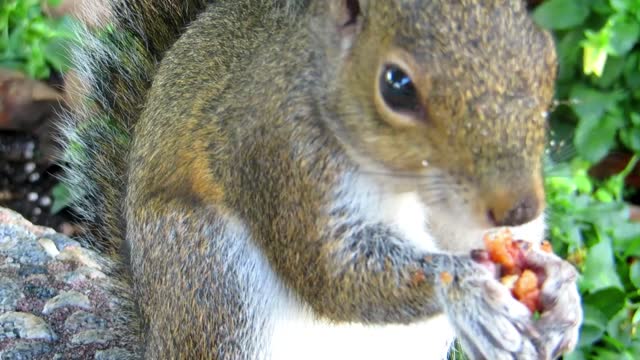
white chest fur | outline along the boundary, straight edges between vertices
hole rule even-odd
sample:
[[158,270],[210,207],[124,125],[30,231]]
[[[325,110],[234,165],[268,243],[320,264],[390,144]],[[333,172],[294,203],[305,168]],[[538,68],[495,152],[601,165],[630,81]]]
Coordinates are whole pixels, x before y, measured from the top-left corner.
[[423,322],[407,325],[365,326],[360,324],[340,325],[331,324],[326,321],[313,320],[310,313],[299,307],[297,309],[289,308],[286,313],[282,313],[282,318],[276,320],[270,348],[273,360],[355,360],[364,359],[368,360],[413,359],[434,360],[445,359],[454,336],[453,331],[446,318],[442,315]]
[[[418,359],[431,360],[445,359],[454,338],[454,332],[446,317],[442,315],[408,325],[367,326],[360,324],[333,324],[328,321],[316,319],[307,307],[288,296],[282,294],[284,302],[280,303],[272,318],[273,330],[269,348],[273,360],[291,360],[295,359],[316,360],[359,360]],[[425,211],[414,193],[392,199],[375,208],[385,210],[374,215],[381,220],[394,225],[418,248],[433,251],[437,250],[433,240],[426,230]]]

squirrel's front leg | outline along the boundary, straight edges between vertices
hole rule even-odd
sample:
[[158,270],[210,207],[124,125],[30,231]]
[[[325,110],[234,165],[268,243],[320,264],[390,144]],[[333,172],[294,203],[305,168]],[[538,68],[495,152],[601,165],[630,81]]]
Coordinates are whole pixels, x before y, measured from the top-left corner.
[[[316,255],[311,265],[283,260],[282,264],[293,266],[285,270],[285,274],[299,274],[293,280],[292,286],[313,309],[318,316],[341,322],[388,323],[409,323],[419,321],[441,312],[447,314],[465,350],[472,359],[551,359],[574,346],[579,321],[556,321],[535,322],[527,308],[511,296],[509,290],[496,279],[495,274],[469,256],[459,256],[442,253],[430,253],[419,250],[391,226],[383,223],[367,223],[363,220],[341,223],[336,220],[337,228],[316,229],[324,235],[305,250]],[[561,272],[554,272],[554,266],[549,265],[547,269],[549,282],[548,288],[560,286],[564,290],[575,290],[575,277],[567,276],[568,270],[563,264]],[[572,318],[580,318],[575,310],[580,308],[579,297],[570,296],[561,299],[549,310],[555,314],[563,313]],[[297,259],[308,258],[301,252]]]

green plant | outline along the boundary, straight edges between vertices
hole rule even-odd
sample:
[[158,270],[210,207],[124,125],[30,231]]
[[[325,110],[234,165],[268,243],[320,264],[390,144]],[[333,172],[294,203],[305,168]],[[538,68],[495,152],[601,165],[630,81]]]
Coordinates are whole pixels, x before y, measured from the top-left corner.
[[549,204],[549,229],[555,252],[573,262],[581,272],[579,287],[582,294],[585,317],[578,350],[564,359],[640,359],[640,342],[636,335],[637,328],[640,318],[640,260],[640,224],[629,222],[629,206],[624,200],[624,178],[638,161],[635,157],[624,171],[603,182],[594,181],[587,173],[590,163],[578,159],[565,163],[554,165],[545,178]]
[[591,166],[613,151],[640,153],[640,25],[640,0],[547,0],[535,10],[534,17],[540,25],[553,30],[557,40],[560,69],[558,76],[557,97],[563,105],[558,107],[551,117],[552,128],[557,138],[570,140],[568,153],[575,154],[574,158],[549,166],[545,182],[549,207],[549,228],[554,250],[574,263],[582,273],[579,282],[585,316],[579,346],[574,353],[567,355],[564,359],[640,359],[640,340],[636,334],[640,317],[640,224],[629,221],[630,205],[626,200],[633,189],[625,188],[625,178],[637,162],[637,154],[624,171],[605,181],[596,181],[587,174]]
[[575,124],[574,144],[579,156],[588,161],[595,162],[601,159],[612,150],[621,147],[640,152],[640,50],[637,46],[640,35],[640,0],[547,0],[535,10],[534,17],[540,24],[555,31],[558,43],[559,67],[557,94],[559,99],[570,100],[571,112],[565,111],[557,112],[556,121],[560,118]]
[[[72,30],[73,23],[69,17],[54,19],[49,18],[43,13],[40,0],[4,0],[0,6],[0,67],[19,70],[36,79],[44,79],[49,77],[52,70],[60,72],[64,71],[68,65],[68,57],[65,50],[69,42],[74,40],[74,34]],[[47,0],[50,5],[56,5],[60,0]]]

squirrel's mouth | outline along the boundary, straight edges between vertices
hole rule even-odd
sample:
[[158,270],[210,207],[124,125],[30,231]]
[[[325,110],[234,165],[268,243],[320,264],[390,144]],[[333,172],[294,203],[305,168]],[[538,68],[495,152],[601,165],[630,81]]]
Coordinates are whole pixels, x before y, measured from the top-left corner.
[[437,204],[425,205],[425,218],[427,230],[433,237],[434,242],[437,248],[454,253],[467,254],[472,250],[484,248],[483,236],[487,233],[501,227],[505,227],[511,230],[515,238],[535,243],[541,242],[544,238],[546,229],[544,212],[541,212],[538,216],[523,224],[515,226],[497,226],[486,220],[477,212],[461,202],[444,202]]

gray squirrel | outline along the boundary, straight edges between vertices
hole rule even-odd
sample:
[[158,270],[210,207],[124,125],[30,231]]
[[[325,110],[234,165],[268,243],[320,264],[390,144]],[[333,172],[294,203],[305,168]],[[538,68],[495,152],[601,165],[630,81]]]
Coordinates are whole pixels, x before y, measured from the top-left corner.
[[[544,234],[544,193],[541,174],[546,128],[545,112],[553,97],[556,63],[553,38],[530,20],[524,0],[218,0],[110,0],[100,6],[105,9],[102,31],[86,32],[75,56],[79,101],[69,113],[66,134],[67,185],[75,189],[77,206],[91,231],[92,241],[120,265],[118,273],[130,286],[134,304],[131,335],[141,346],[140,356],[149,359],[445,359],[455,336],[470,359],[552,359],[575,347],[582,315],[574,268],[558,257],[536,249]],[[470,250],[483,248],[482,237],[487,230],[506,226],[535,245],[526,258],[546,273],[541,299],[545,310],[537,321],[487,267],[474,259]]]

